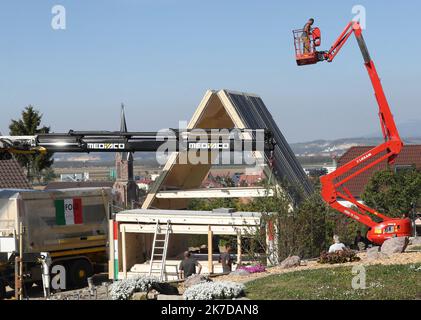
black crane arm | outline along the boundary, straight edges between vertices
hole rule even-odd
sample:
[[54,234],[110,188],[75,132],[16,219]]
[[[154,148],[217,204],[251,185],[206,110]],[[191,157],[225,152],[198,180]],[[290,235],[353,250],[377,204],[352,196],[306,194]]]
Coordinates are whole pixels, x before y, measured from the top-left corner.
[[6,158],[12,154],[33,154],[51,152],[87,153],[92,152],[149,152],[164,151],[168,152],[183,151],[197,151],[201,150],[214,151],[255,151],[274,150],[274,141],[270,132],[265,129],[204,129],[182,130],[169,129],[164,131],[154,132],[122,132],[100,131],[75,131],[71,130],[67,133],[56,133],[40,134],[29,136],[0,136],[0,158]]

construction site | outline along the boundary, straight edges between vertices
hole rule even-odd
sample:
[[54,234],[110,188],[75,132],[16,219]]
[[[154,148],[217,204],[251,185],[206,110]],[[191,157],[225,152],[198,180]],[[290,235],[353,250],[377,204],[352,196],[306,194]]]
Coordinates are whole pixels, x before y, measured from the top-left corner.
[[[314,109],[322,110],[332,94],[332,78],[311,94],[312,83],[324,69],[332,68],[331,76],[347,67],[346,59],[358,62],[358,71],[347,69],[347,74],[360,78],[361,69],[368,73],[368,82],[364,79],[361,91],[370,98],[360,118],[379,116],[369,127],[381,135],[376,145],[351,144],[341,153],[331,147],[327,163],[320,164],[314,155],[305,158],[308,170],[288,139],[283,125],[289,121],[287,111],[282,122],[262,95],[225,88],[208,88],[194,108],[189,109],[189,119],[183,126],[175,127],[182,118],[172,118],[174,126],[166,128],[160,117],[149,118],[154,107],[143,107],[143,119],[134,120],[134,109],[123,104],[115,109],[117,130],[102,125],[101,113],[92,123],[81,119],[84,129],[68,120],[68,127],[58,131],[40,126],[42,114],[30,106],[22,114],[22,120],[12,120],[9,134],[0,134],[0,300],[310,300],[421,299],[421,144],[405,143],[410,137],[414,142],[417,134],[402,137],[393,115],[400,112],[399,97],[393,96],[393,106],[389,105],[386,91],[393,91],[393,85],[384,89],[372,57],[377,55],[376,29],[368,29],[370,39],[366,44],[364,22],[357,19],[345,21],[343,30],[321,29],[326,22],[316,18],[305,20],[304,28],[290,29],[288,39],[282,38],[282,47],[287,48],[291,59],[279,61],[279,67],[292,70],[290,82],[307,83],[293,101],[310,101],[308,95],[314,96]],[[40,116],[34,130],[22,129],[29,117]],[[145,120],[157,125],[157,131],[140,131]],[[61,116],[63,109],[58,105],[48,113],[48,119]],[[367,277],[355,284],[355,270],[363,270]],[[166,105],[167,98],[156,96],[157,105]],[[311,132],[312,141],[320,137],[318,132]],[[312,118],[317,116],[303,113],[302,118]],[[302,122],[293,125],[306,131]],[[358,120],[351,125],[358,132]],[[348,119],[336,119],[342,122],[348,125]],[[391,81],[387,73],[382,80]],[[382,64],[389,57],[381,56]],[[269,88],[264,95],[272,96]]]

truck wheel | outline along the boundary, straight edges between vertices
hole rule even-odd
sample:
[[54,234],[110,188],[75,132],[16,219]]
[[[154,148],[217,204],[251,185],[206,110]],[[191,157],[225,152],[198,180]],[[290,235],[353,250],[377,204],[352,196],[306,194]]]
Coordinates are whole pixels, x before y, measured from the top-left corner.
[[0,300],[3,300],[5,298],[6,294],[5,282],[4,281],[0,279]]
[[78,259],[80,260],[76,260],[70,265],[69,276],[69,280],[71,285],[77,288],[79,288],[87,285],[87,278],[93,275],[93,268],[91,264],[88,260],[84,259]]

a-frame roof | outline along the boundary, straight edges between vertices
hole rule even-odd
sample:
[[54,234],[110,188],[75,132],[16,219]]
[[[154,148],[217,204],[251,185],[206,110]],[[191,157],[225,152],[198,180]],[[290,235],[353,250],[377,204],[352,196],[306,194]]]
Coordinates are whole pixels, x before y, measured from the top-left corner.
[[[218,91],[208,90],[196,110],[186,129],[203,128],[245,128],[256,129],[267,128],[272,132],[276,145],[273,154],[273,173],[277,181],[283,183],[300,188],[308,195],[312,192],[312,188],[303,170],[285,139],[259,95],[223,90]],[[163,190],[176,189],[182,190],[198,188],[206,177],[212,164],[179,164],[178,158],[187,156],[184,152],[171,154],[161,174],[152,186],[142,206],[144,208],[181,209],[186,207],[186,199],[166,199],[156,198],[156,193]],[[255,157],[267,160],[271,154],[254,153]],[[267,165],[265,171],[269,174]]]

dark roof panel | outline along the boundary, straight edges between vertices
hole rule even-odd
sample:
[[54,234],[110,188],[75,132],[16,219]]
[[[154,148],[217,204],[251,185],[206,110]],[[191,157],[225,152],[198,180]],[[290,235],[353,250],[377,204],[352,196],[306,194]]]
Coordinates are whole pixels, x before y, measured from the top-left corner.
[[[273,163],[274,174],[282,181],[286,181],[292,186],[298,186],[308,195],[313,192],[313,188],[300,164],[285,138],[261,98],[257,96],[241,93],[232,92],[225,90],[225,92],[231,101],[247,128],[255,129],[266,128],[270,130],[274,137],[276,144],[273,156],[274,156]],[[269,158],[270,154],[267,152],[265,157]]]

